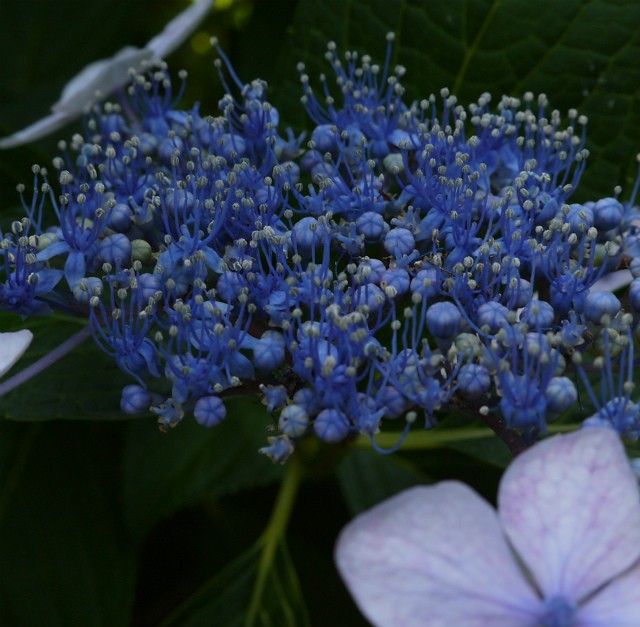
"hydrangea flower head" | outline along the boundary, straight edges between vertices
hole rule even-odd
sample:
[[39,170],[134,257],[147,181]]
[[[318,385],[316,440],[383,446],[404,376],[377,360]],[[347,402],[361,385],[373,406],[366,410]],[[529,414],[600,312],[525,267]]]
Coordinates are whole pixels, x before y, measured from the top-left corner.
[[507,470],[500,484],[497,512],[471,489],[455,480],[407,490],[355,518],[342,532],[336,548],[336,563],[359,607],[372,623],[379,626],[534,627],[633,627],[640,622],[640,499],[637,482],[617,434],[609,428],[587,427],[569,435],[557,436],[540,442],[518,457]]

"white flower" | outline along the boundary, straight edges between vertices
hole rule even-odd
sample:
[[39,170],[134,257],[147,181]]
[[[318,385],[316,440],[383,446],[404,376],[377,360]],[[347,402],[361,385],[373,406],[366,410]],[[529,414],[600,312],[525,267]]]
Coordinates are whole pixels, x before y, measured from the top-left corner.
[[610,429],[594,427],[544,440],[515,459],[501,480],[497,511],[463,483],[452,481],[407,490],[360,515],[344,529],[337,544],[336,561],[340,572],[362,612],[374,625],[385,627],[635,627],[640,626],[640,499],[636,480],[618,436]]
[[112,57],[91,63],[70,80],[64,88],[58,101],[51,106],[51,114],[6,138],[0,139],[0,149],[7,149],[37,140],[57,130],[84,113],[94,105],[96,101],[107,96],[115,90],[128,82],[130,68],[137,69],[146,61],[157,60],[165,57],[185,41],[213,6],[213,0],[195,0],[190,6],[167,24],[161,33],[151,39],[143,48],[125,47]]
[[10,370],[13,365],[21,358],[33,340],[33,334],[28,330],[21,330],[16,332],[0,332],[0,377]]

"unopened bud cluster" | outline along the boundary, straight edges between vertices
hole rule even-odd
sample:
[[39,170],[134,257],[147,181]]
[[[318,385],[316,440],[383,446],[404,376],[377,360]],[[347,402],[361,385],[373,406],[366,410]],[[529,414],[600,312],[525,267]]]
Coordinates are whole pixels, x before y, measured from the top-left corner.
[[[634,438],[640,433],[640,407],[633,399],[634,346],[640,305],[640,278],[633,281],[622,299],[596,287],[600,279],[623,267],[640,277],[640,243],[633,200],[623,204],[616,196],[582,204],[571,203],[586,163],[585,119],[572,110],[564,121],[543,96],[504,97],[493,107],[488,93],[466,109],[444,88],[438,97],[407,103],[401,81],[405,68],[381,64],[352,52],[340,58],[333,43],[325,55],[335,75],[336,88],[323,75],[318,96],[301,63],[302,102],[315,126],[308,136],[280,130],[278,111],[267,102],[265,82],[241,83],[225,59],[217,66],[230,77],[218,116],[206,116],[198,106],[179,110],[166,66],[159,64],[134,77],[120,103],[106,103],[87,120],[85,133],[63,143],[50,171],[34,166],[35,192],[30,199],[19,189],[27,216],[0,235],[0,307],[25,315],[41,315],[56,309],[88,317],[96,341],[134,381],[123,390],[122,408],[126,413],[153,412],[163,428],[173,427],[188,414],[207,427],[226,419],[224,397],[238,388],[258,386],[277,426],[264,452],[282,462],[308,432],[330,443],[361,433],[372,436],[398,419],[405,434],[413,425],[433,426],[452,404],[482,418],[493,414],[508,427],[532,439],[552,420],[575,409]],[[578,388],[586,391],[578,406]]]

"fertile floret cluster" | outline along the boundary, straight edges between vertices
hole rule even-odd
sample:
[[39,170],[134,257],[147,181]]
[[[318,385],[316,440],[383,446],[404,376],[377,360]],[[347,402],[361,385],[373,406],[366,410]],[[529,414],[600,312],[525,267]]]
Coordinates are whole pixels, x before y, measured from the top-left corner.
[[[198,106],[181,111],[164,63],[136,75],[119,103],[104,103],[54,159],[55,176],[34,166],[35,192],[30,200],[19,187],[27,216],[0,235],[0,307],[25,315],[44,314],[53,308],[88,317],[95,340],[135,382],[123,389],[121,407],[126,413],[153,412],[162,428],[173,427],[190,412],[201,425],[214,426],[226,418],[224,397],[242,390],[260,390],[269,411],[277,414],[277,431],[263,451],[280,462],[288,457],[298,439],[313,431],[323,441],[336,442],[358,433],[374,436],[386,423],[401,420],[405,434],[418,419],[428,428],[448,406],[482,418],[529,439],[544,431],[547,422],[578,406],[578,388],[585,387],[594,413],[589,421],[609,424],[632,438],[640,435],[640,404],[633,401],[634,339],[640,306],[640,278],[634,279],[625,295],[631,314],[613,293],[599,289],[602,278],[623,267],[640,277],[640,240],[633,203],[612,197],[582,204],[570,202],[585,166],[585,118],[572,109],[564,123],[558,111],[549,110],[545,96],[504,97],[493,108],[488,93],[466,109],[447,91],[410,104],[405,103],[401,66],[391,67],[391,37],[383,66],[352,51],[340,59],[332,42],[325,55],[335,75],[337,91],[321,76],[321,97],[313,90],[301,64],[302,101],[315,127],[308,137],[280,131],[278,111],[267,101],[264,81],[240,82],[221,51],[218,66],[227,91],[217,117],[203,115]],[[600,391],[593,389],[594,372],[601,380]]]

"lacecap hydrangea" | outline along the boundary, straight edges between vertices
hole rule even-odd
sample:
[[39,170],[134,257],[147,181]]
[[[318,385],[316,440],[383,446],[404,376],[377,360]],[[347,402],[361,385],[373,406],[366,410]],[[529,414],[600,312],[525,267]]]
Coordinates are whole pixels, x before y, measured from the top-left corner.
[[[243,84],[220,49],[217,67],[226,90],[217,116],[179,107],[185,75],[175,91],[165,63],[153,63],[135,75],[121,99],[95,108],[82,133],[61,144],[51,171],[34,165],[33,195],[18,186],[26,216],[0,235],[0,308],[28,316],[58,310],[88,318],[95,341],[132,379],[122,392],[121,409],[128,414],[153,413],[164,430],[190,416],[209,428],[226,419],[225,396],[258,389],[278,428],[263,452],[282,462],[308,433],[333,443],[362,433],[374,438],[387,423],[406,436],[412,426],[432,427],[452,407],[530,443],[556,418],[576,408],[590,423],[607,424],[632,439],[640,435],[640,406],[633,395],[634,348],[640,303],[640,238],[635,201],[638,183],[625,203],[615,195],[580,204],[572,202],[588,157],[585,141],[586,118],[571,109],[564,121],[543,96],[503,97],[494,105],[488,93],[465,109],[448,90],[409,103],[402,86],[403,66],[391,67],[391,35],[383,65],[351,51],[340,57],[331,42],[325,55],[336,81],[323,76],[316,91],[300,63],[301,100],[314,127],[308,136],[281,129],[278,111],[267,101],[267,85],[259,80]],[[623,268],[635,278],[620,297],[600,287],[610,274]]]

